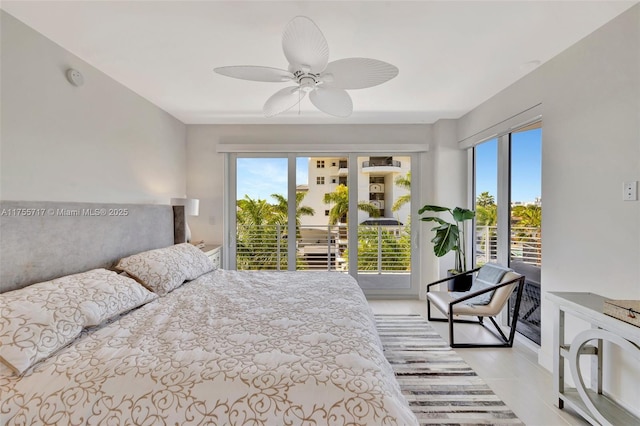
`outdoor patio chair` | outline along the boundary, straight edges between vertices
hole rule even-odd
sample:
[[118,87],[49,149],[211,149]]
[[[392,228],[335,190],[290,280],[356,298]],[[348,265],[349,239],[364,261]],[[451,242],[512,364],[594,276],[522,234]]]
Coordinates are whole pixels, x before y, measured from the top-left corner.
[[[427,285],[427,317],[429,321],[449,321],[449,342],[451,347],[512,347],[518,318],[521,299],[526,278],[510,269],[491,263],[478,268],[463,273],[468,274],[477,274],[473,279],[473,284],[470,290],[465,292],[431,291],[431,287],[445,282],[455,277],[444,278]],[[454,323],[478,323],[500,339],[500,343],[454,343]],[[506,336],[494,318],[502,312],[514,291],[517,291],[511,318],[509,338]],[[446,318],[432,318],[431,313],[431,304],[446,316]],[[485,317],[489,318],[496,330],[486,327],[483,321]],[[477,317],[478,320],[456,318],[459,316],[466,316]]]

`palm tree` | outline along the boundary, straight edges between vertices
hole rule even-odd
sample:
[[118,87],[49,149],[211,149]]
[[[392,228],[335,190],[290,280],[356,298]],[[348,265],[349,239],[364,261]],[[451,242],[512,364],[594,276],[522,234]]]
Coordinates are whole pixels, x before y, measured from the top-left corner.
[[[334,204],[329,213],[329,225],[335,225],[344,217],[346,217],[349,209],[349,204],[348,187],[340,183],[333,193],[326,193],[323,198],[323,202],[326,204]],[[379,209],[367,202],[359,201],[358,204],[358,210],[366,212],[373,217],[379,217]]]
[[541,258],[541,230],[542,210],[540,205],[521,205],[513,208],[512,213],[512,231],[517,231],[512,235],[512,239],[521,243],[524,251],[525,248],[529,251],[529,256],[533,256],[538,263]]
[[542,215],[541,207],[536,205],[528,205],[524,206],[518,206],[514,207],[512,216],[519,218],[516,226],[539,228],[541,227],[541,223]]
[[495,199],[493,195],[492,195],[487,191],[485,191],[478,195],[476,201],[476,206],[486,207],[495,205]]
[[481,206],[477,206],[476,211],[476,226],[497,226],[497,209],[495,205],[492,206],[483,207]]
[[245,198],[237,201],[237,229],[236,256],[237,268],[249,270],[262,269],[276,269],[280,267],[286,267],[286,246],[279,245],[276,218],[273,206],[262,199],[254,200],[245,194]]
[[486,254],[488,260],[495,250],[497,242],[497,233],[495,228],[497,224],[497,207],[494,196],[487,191],[484,191],[477,196],[476,201],[476,233],[477,243]]
[[488,191],[485,191],[478,195],[476,199],[476,226],[497,226],[497,206],[495,203],[495,199],[493,195],[490,195]]
[[273,213],[272,206],[266,202],[266,200],[259,199],[255,200],[246,195],[245,198],[237,201],[237,222],[246,225],[264,225],[268,223],[272,220]]
[[[280,224],[286,224],[288,221],[288,200],[282,194],[273,194],[270,196],[278,202],[273,207],[274,219]],[[316,213],[313,208],[306,206],[301,206],[302,201],[306,196],[308,192],[296,192],[296,223],[299,227],[301,223],[300,218],[303,216],[312,216]]]
[[[394,182],[397,186],[410,191],[411,185],[411,173],[410,171],[404,176],[397,176]],[[391,210],[394,212],[398,211],[401,207],[411,201],[411,194],[406,194],[399,197],[394,203]]]

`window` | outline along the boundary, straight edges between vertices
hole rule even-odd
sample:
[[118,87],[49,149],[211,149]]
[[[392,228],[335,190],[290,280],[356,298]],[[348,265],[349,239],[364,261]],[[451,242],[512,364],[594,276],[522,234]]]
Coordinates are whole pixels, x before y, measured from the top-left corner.
[[492,139],[474,147],[474,158],[475,207],[476,215],[475,221],[476,229],[475,262],[479,266],[488,262],[497,262],[498,204],[497,188],[498,184],[498,139]]
[[338,182],[338,178],[334,177],[331,178],[331,183],[334,184],[336,184]]
[[542,243],[541,236],[542,210],[541,175],[541,122],[519,129],[511,133],[509,141],[510,153],[510,193],[509,220],[510,227],[509,238],[509,266],[526,277],[524,292],[521,302],[520,311],[522,315],[518,322],[518,331],[540,345],[541,311],[540,313]]
[[324,214],[325,216],[329,216],[330,214],[330,210],[326,210],[323,212],[325,212]]
[[317,185],[324,185],[325,183],[325,177],[323,176],[318,176],[317,178],[316,176],[316,181]]
[[476,215],[475,222],[475,261],[477,266],[491,261],[505,264],[526,277],[525,286],[520,308],[521,315],[516,329],[531,340],[539,344],[541,323],[540,312],[542,241],[541,236],[542,203],[541,184],[541,122],[538,121],[506,133],[475,146],[473,152],[474,164],[474,194]]
[[317,160],[316,163],[316,168],[325,168],[325,161],[323,160]]

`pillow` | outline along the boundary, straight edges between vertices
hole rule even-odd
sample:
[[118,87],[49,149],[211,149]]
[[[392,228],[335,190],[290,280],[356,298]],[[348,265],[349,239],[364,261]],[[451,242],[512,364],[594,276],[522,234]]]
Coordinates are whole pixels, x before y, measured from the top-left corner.
[[217,268],[210,257],[206,255],[203,251],[192,244],[188,243],[182,243],[171,247],[175,250],[186,260],[187,266],[185,270],[186,278],[188,280],[192,280]]
[[506,268],[501,265],[494,263],[487,263],[480,268],[477,274],[477,278],[486,282],[496,284],[500,282],[505,274],[511,270],[510,268]]
[[[456,292],[452,295],[457,298],[491,287],[499,283],[507,272],[512,271],[511,269],[502,266],[498,264],[489,263],[482,266],[479,270],[470,289],[466,292]],[[468,305],[485,305],[489,304],[495,291],[495,290],[477,296],[467,300],[464,303]]]
[[21,374],[37,362],[45,358],[74,340],[87,325],[96,325],[108,318],[152,300],[155,296],[130,279],[104,269],[97,269],[91,271],[63,277],[5,293],[0,295],[0,360],[15,372]]
[[[475,278],[471,287],[467,292],[456,292],[452,293],[456,299],[457,298],[462,297],[471,293],[482,290],[488,287],[496,285],[481,279]],[[491,299],[495,290],[477,296],[467,300],[464,303],[468,305],[488,305]]]
[[102,270],[106,273],[101,281],[90,281],[86,287],[91,295],[91,300],[85,300],[80,304],[80,308],[83,314],[85,327],[95,326],[144,304],[156,299],[158,296],[145,288],[130,277],[110,271]]
[[148,289],[162,296],[183,284],[187,280],[192,280],[205,273],[212,271],[215,267],[212,260],[207,256],[200,249],[189,243],[183,243],[165,248],[152,250],[140,253],[121,259],[116,268],[125,272],[137,280]]

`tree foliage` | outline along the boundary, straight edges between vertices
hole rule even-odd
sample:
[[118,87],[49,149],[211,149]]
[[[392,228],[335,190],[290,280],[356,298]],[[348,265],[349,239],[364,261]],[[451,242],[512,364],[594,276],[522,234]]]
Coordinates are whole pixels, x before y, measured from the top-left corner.
[[[280,194],[271,194],[276,201],[273,205],[262,199],[253,199],[246,195],[243,199],[237,201],[237,210],[236,214],[237,220],[237,269],[262,270],[287,269],[287,246],[288,200]],[[296,194],[296,223],[300,224],[300,216],[311,215],[315,213],[312,208],[300,205],[307,193],[301,192]]]
[[[333,206],[330,210],[329,215],[329,224],[334,225],[342,221],[346,222],[347,215],[349,208],[349,202],[348,187],[343,184],[341,184],[336,187],[335,191],[324,195],[323,200],[324,204],[333,204]],[[363,201],[358,201],[358,209],[367,213],[373,217],[379,217],[379,209],[367,202]]]
[[515,206],[512,210],[512,217],[516,223],[515,224],[516,226],[541,228],[542,213],[541,206],[529,204],[530,205],[523,205]]
[[[398,234],[397,228],[381,226],[360,226],[358,230],[358,271],[410,271],[411,259],[411,253],[410,226],[406,225]],[[378,250],[380,249],[380,259],[378,259]],[[348,250],[345,255],[348,259]]]
[[497,226],[497,207],[494,196],[490,195],[488,191],[485,191],[478,195],[476,199],[476,226]]
[[[398,186],[409,191],[411,187],[411,173],[410,171],[404,176],[397,176],[394,183]],[[400,196],[396,199],[393,205],[391,210],[394,212],[398,211],[403,206],[411,201],[411,193]]]

